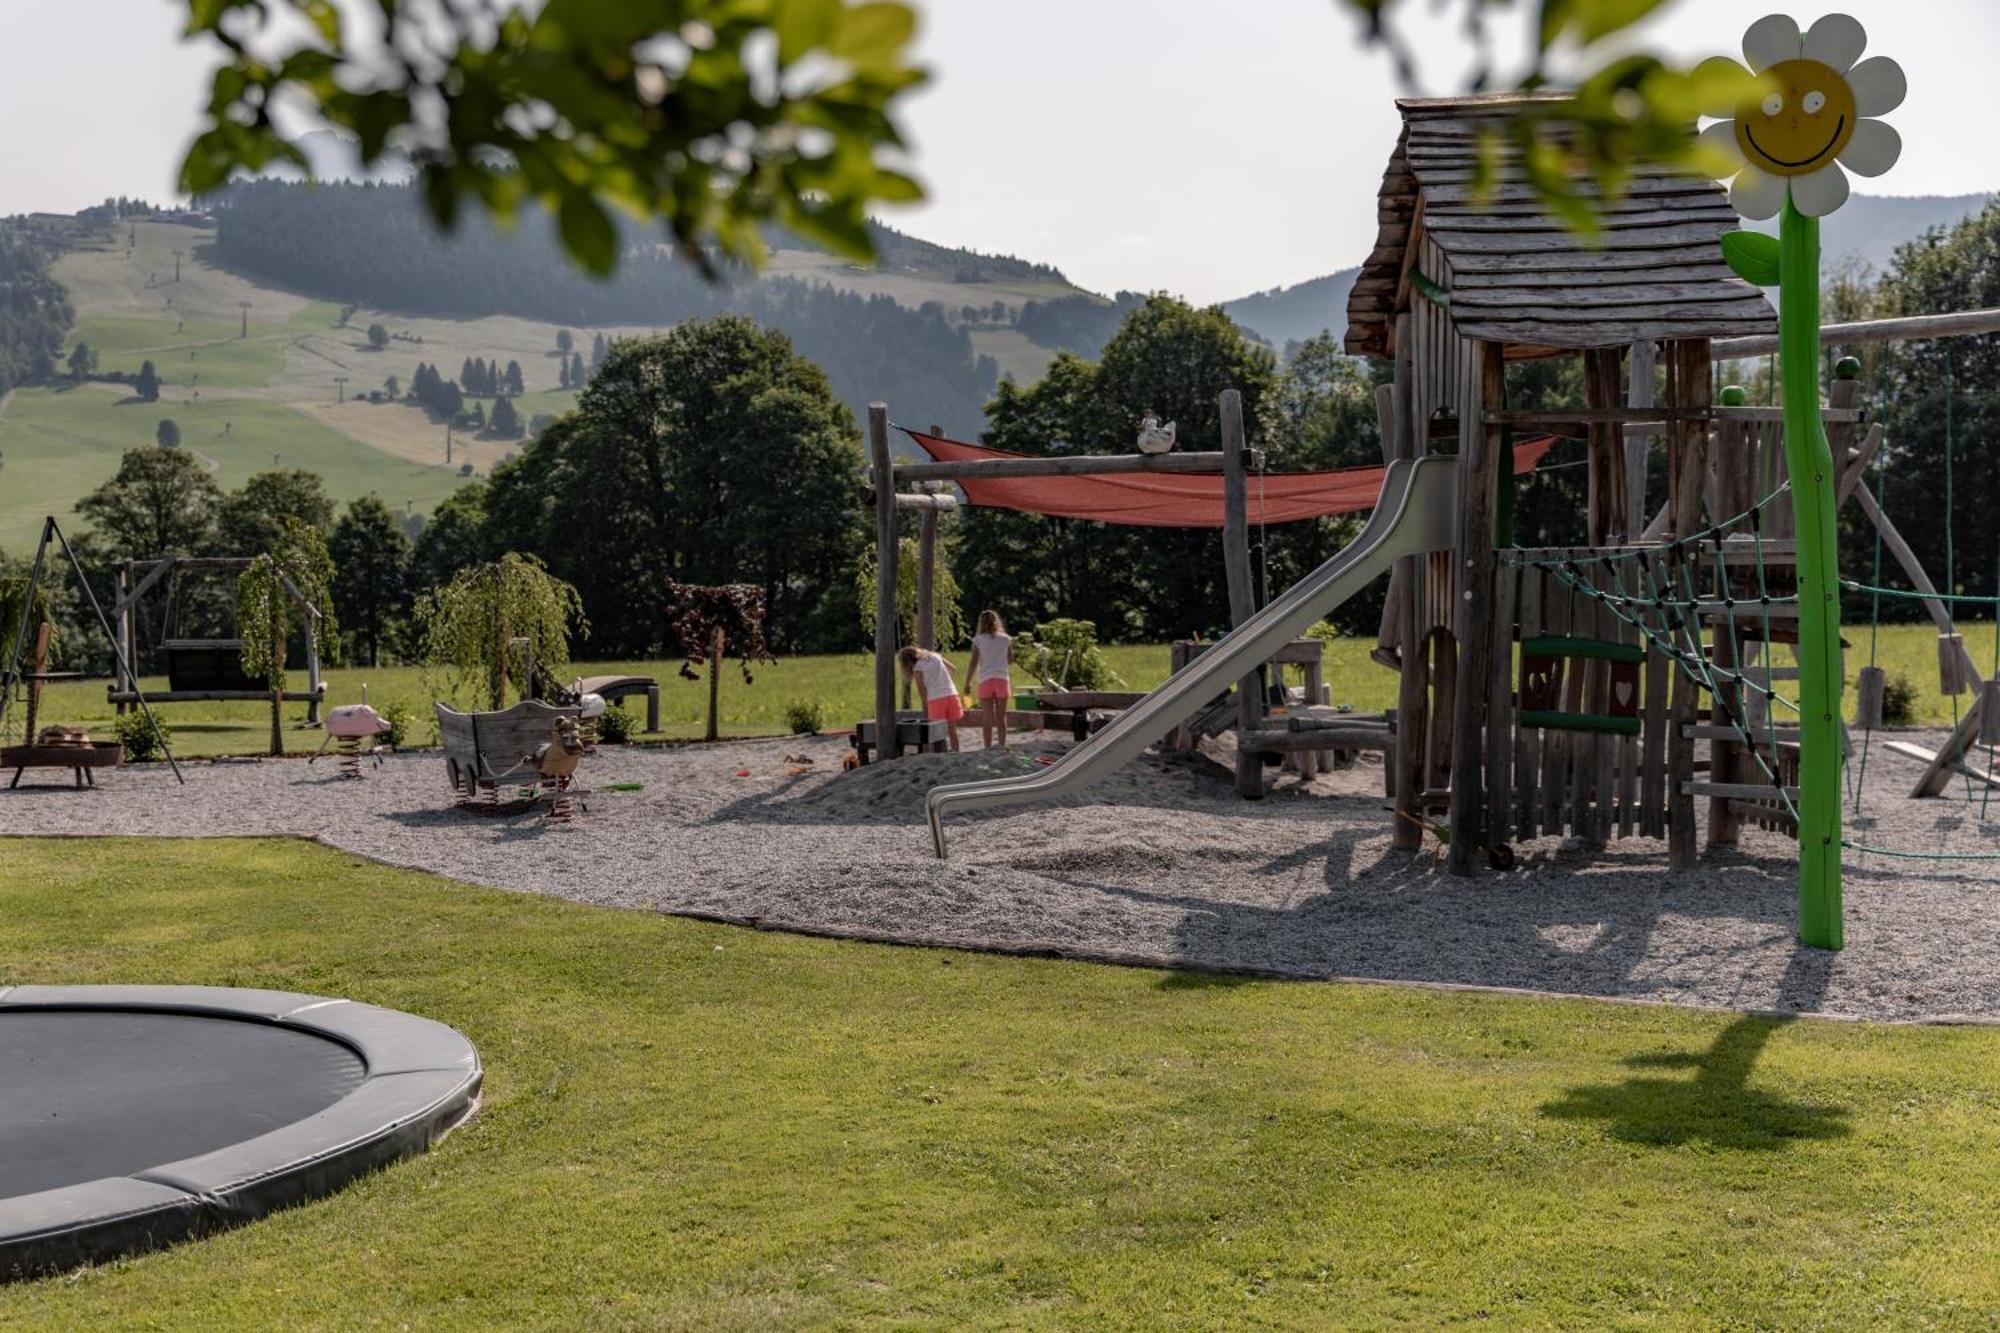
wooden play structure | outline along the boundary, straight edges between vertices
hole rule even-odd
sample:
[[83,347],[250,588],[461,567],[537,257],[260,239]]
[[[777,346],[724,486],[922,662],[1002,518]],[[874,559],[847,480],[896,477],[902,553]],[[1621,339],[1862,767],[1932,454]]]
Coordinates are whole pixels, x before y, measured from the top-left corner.
[[[240,575],[253,561],[246,557],[171,557],[162,559],[128,560],[119,567],[112,614],[116,624],[120,666],[106,696],[121,714],[138,702],[136,674],[131,670],[139,661],[138,608],[141,600],[164,582],[169,602],[159,646],[168,680],[168,690],[147,696],[155,703],[240,700],[268,702],[273,695],[268,685],[243,671],[240,638],[175,636],[174,604],[180,578],[205,574]],[[282,700],[307,704],[307,725],[318,726],[326,687],[321,675],[317,628],[320,612],[288,576],[282,575],[286,591],[301,612],[307,689],[282,693]]]
[[[1346,350],[1394,364],[1376,399],[1389,475],[1369,533],[1208,653],[1240,662],[1277,645],[1271,636],[1354,591],[1354,581],[1395,556],[1377,657],[1400,672],[1389,773],[1397,845],[1417,850],[1429,829],[1443,834],[1454,874],[1508,861],[1511,840],[1560,835],[1598,844],[1632,836],[1663,840],[1672,869],[1694,864],[1704,822],[1708,846],[1732,845],[1745,825],[1796,832],[1801,818],[1801,562],[1784,410],[1746,404],[1740,390],[1716,389],[1718,362],[1775,351],[1779,323],[1766,296],[1725,264],[1721,241],[1740,221],[1718,184],[1658,168],[1642,169],[1620,198],[1602,200],[1603,230],[1588,241],[1548,214],[1498,130],[1525,102],[1512,96],[1399,101],[1404,125],[1380,188],[1378,238],[1351,292]],[[1973,740],[2000,735],[2000,692],[1979,677],[1951,624],[1949,609],[1861,479],[1883,442],[1864,412],[1856,362],[1846,361],[1803,419],[1824,433],[1835,476],[1822,479],[1838,504],[1858,503],[1938,622],[1943,682],[1974,695],[1951,746],[1932,757],[1914,795],[1933,794]],[[1197,658],[1115,724],[1041,775],[934,788],[926,804],[940,854],[947,813],[1025,803],[1082,785],[1137,751],[1146,722],[1212,726],[1216,684]],[[1516,544],[1509,446],[1516,432],[1582,440],[1587,479],[1583,545],[1550,549]],[[1581,362],[1584,401],[1543,411],[1509,404],[1508,365],[1553,356]],[[1826,345],[2000,331],[2000,311],[1825,328]],[[1236,721],[1243,750],[1313,745],[1312,724],[1246,715]],[[1837,876],[1819,926],[1809,921],[1802,875],[1802,932],[1811,943],[1839,946]],[[1498,147],[1497,185],[1477,191],[1481,152]],[[1647,493],[1653,451],[1663,451],[1665,485]],[[1334,736],[1381,722],[1328,719]],[[1440,493],[1426,493],[1426,468],[1441,467]]]

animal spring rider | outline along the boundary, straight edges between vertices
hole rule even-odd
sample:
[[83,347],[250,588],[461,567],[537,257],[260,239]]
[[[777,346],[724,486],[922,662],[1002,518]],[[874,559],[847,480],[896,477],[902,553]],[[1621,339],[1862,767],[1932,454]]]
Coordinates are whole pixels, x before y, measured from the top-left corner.
[[[366,702],[367,687],[363,685],[361,703],[336,707],[329,712],[325,727],[326,734],[321,746],[308,763],[314,762],[329,744],[335,744],[339,756],[339,778],[357,780],[362,778],[363,742],[391,731],[391,725]],[[369,746],[366,752],[380,765],[380,746]]]
[[535,753],[535,765],[540,781],[540,794],[549,801],[549,818],[554,822],[567,824],[573,819],[571,791],[575,771],[585,750],[580,727],[576,720],[564,716],[554,722],[552,739],[539,747]]

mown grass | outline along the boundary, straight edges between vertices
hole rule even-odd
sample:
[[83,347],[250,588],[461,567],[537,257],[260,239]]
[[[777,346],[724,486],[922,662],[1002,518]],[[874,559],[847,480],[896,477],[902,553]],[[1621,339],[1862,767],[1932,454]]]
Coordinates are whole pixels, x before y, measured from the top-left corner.
[[[134,373],[149,359],[164,383],[186,389],[245,389],[266,387],[284,370],[287,345],[295,335],[330,332],[339,313],[335,306],[314,301],[291,315],[284,323],[252,321],[244,338],[240,321],[223,319],[178,319],[94,314],[80,318],[70,332],[66,348],[85,342],[100,355],[100,370]],[[357,343],[365,343],[364,331],[357,329],[351,334]]]
[[[795,702],[819,702],[830,729],[845,729],[873,710],[872,657],[864,653],[783,658],[754,668],[754,683],[746,686],[733,666],[726,666],[720,689],[721,730],[732,736],[785,733],[787,706]],[[163,706],[161,714],[173,729],[177,754],[260,753],[268,747],[267,707],[258,703],[192,703]],[[1878,659],[1888,671],[1908,677],[1918,690],[1916,723],[1942,726],[1953,721],[1952,701],[1938,692],[1934,632],[1926,626],[1883,626]],[[334,669],[327,672],[331,702],[355,702],[364,681],[376,706],[400,701],[419,714],[418,742],[429,743],[430,701],[439,696],[435,678],[416,666]],[[580,661],[567,674],[647,673],[662,682],[662,730],[650,738],[681,739],[700,736],[705,718],[707,683],[680,679],[677,660],[636,662]],[[1370,712],[1395,706],[1396,675],[1367,660],[1373,639],[1343,638],[1327,644],[1326,673],[1336,700]],[[44,718],[107,732],[113,716],[101,682],[56,684],[45,695]],[[1127,689],[1148,689],[1165,679],[1170,661],[1166,644],[1111,646],[1104,651]],[[1992,624],[1963,626],[1968,646],[1984,669],[1994,648]],[[1867,632],[1854,626],[1848,636],[1857,646],[1848,656],[1850,684],[1867,659]],[[311,749],[320,743],[319,732],[293,730],[291,747]],[[626,702],[637,723],[644,725],[643,699]],[[304,717],[302,705],[287,705],[287,715],[295,725]],[[1031,684],[1017,671],[1016,689],[1028,694]],[[151,678],[147,689],[165,689],[164,678]],[[953,655],[962,671],[964,654]]]
[[2000,1186],[1993,1031],[1763,1020],[1708,1012],[1362,987],[1274,983],[808,940],[469,887],[293,842],[55,841],[0,843],[0,982],[174,982],[278,987],[392,1005],[452,1023],[478,1044],[488,1071],[483,1113],[433,1152],[320,1201],[193,1245],[0,1291],[0,1326],[38,1328],[768,1328],[888,1323],[938,1327],[1890,1327],[1986,1325],[2000,1312],[2000,1230],[1988,1202]]
[[73,528],[81,525],[72,515],[75,502],[113,475],[125,450],[153,444],[158,420],[171,417],[181,429],[182,446],[210,464],[218,485],[231,490],[255,473],[277,467],[310,469],[323,476],[328,494],[341,501],[374,492],[395,508],[426,512],[463,482],[452,470],[408,461],[363,444],[282,403],[259,397],[205,397],[199,402],[145,402],[103,386],[19,389],[0,418],[0,551],[28,555],[45,514],[53,513]]

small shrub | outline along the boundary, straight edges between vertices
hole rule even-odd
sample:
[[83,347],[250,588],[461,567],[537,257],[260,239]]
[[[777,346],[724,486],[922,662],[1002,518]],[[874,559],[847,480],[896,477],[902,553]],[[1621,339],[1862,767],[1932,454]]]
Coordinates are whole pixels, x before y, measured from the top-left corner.
[[600,743],[617,744],[627,744],[637,728],[632,716],[624,707],[625,703],[621,700],[607,707],[597,720],[597,738]]
[[416,721],[416,714],[409,705],[401,701],[388,703],[380,712],[389,729],[381,735],[380,741],[391,749],[401,751],[408,744],[410,732]]
[[816,700],[794,700],[785,706],[785,719],[790,733],[798,735],[816,734],[826,726],[827,710],[824,704]]
[[130,762],[146,762],[163,758],[162,736],[170,740],[171,730],[163,720],[159,722],[159,734],[155,733],[153,724],[144,711],[132,711],[116,718],[113,725],[114,736],[123,747],[125,759]]
[[1315,639],[1325,642],[1337,641],[1343,637],[1341,631],[1329,621],[1321,620],[1308,627],[1304,632],[1303,637]]
[[1886,726],[1907,726],[1914,724],[1918,691],[1913,681],[1904,673],[1888,673],[1884,679],[1883,721]]
[[1113,672],[1097,643],[1095,623],[1085,620],[1064,618],[1038,624],[1015,645],[1016,661],[1034,677],[1053,688],[1073,690],[1103,690],[1122,683],[1121,679]]

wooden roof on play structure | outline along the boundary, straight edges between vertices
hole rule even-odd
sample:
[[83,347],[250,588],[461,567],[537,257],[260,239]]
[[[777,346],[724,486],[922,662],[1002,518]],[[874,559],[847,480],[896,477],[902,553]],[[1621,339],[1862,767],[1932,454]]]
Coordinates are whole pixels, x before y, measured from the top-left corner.
[[1406,272],[1424,254],[1425,273],[1448,292],[1450,313],[1461,336],[1502,343],[1519,353],[1625,344],[1646,339],[1717,338],[1768,333],[1775,329],[1775,313],[1761,291],[1733,275],[1723,262],[1718,238],[1741,224],[1721,187],[1712,181],[1650,166],[1639,169],[1622,196],[1602,206],[1603,229],[1596,240],[1580,237],[1543,209],[1518,166],[1518,151],[1504,138],[1498,139],[1499,183],[1487,202],[1473,198],[1480,138],[1529,100],[1519,94],[1437,99],[1398,99],[1404,125],[1378,193],[1378,236],[1350,294],[1346,348],[1351,354],[1391,355],[1394,318],[1415,296]]

